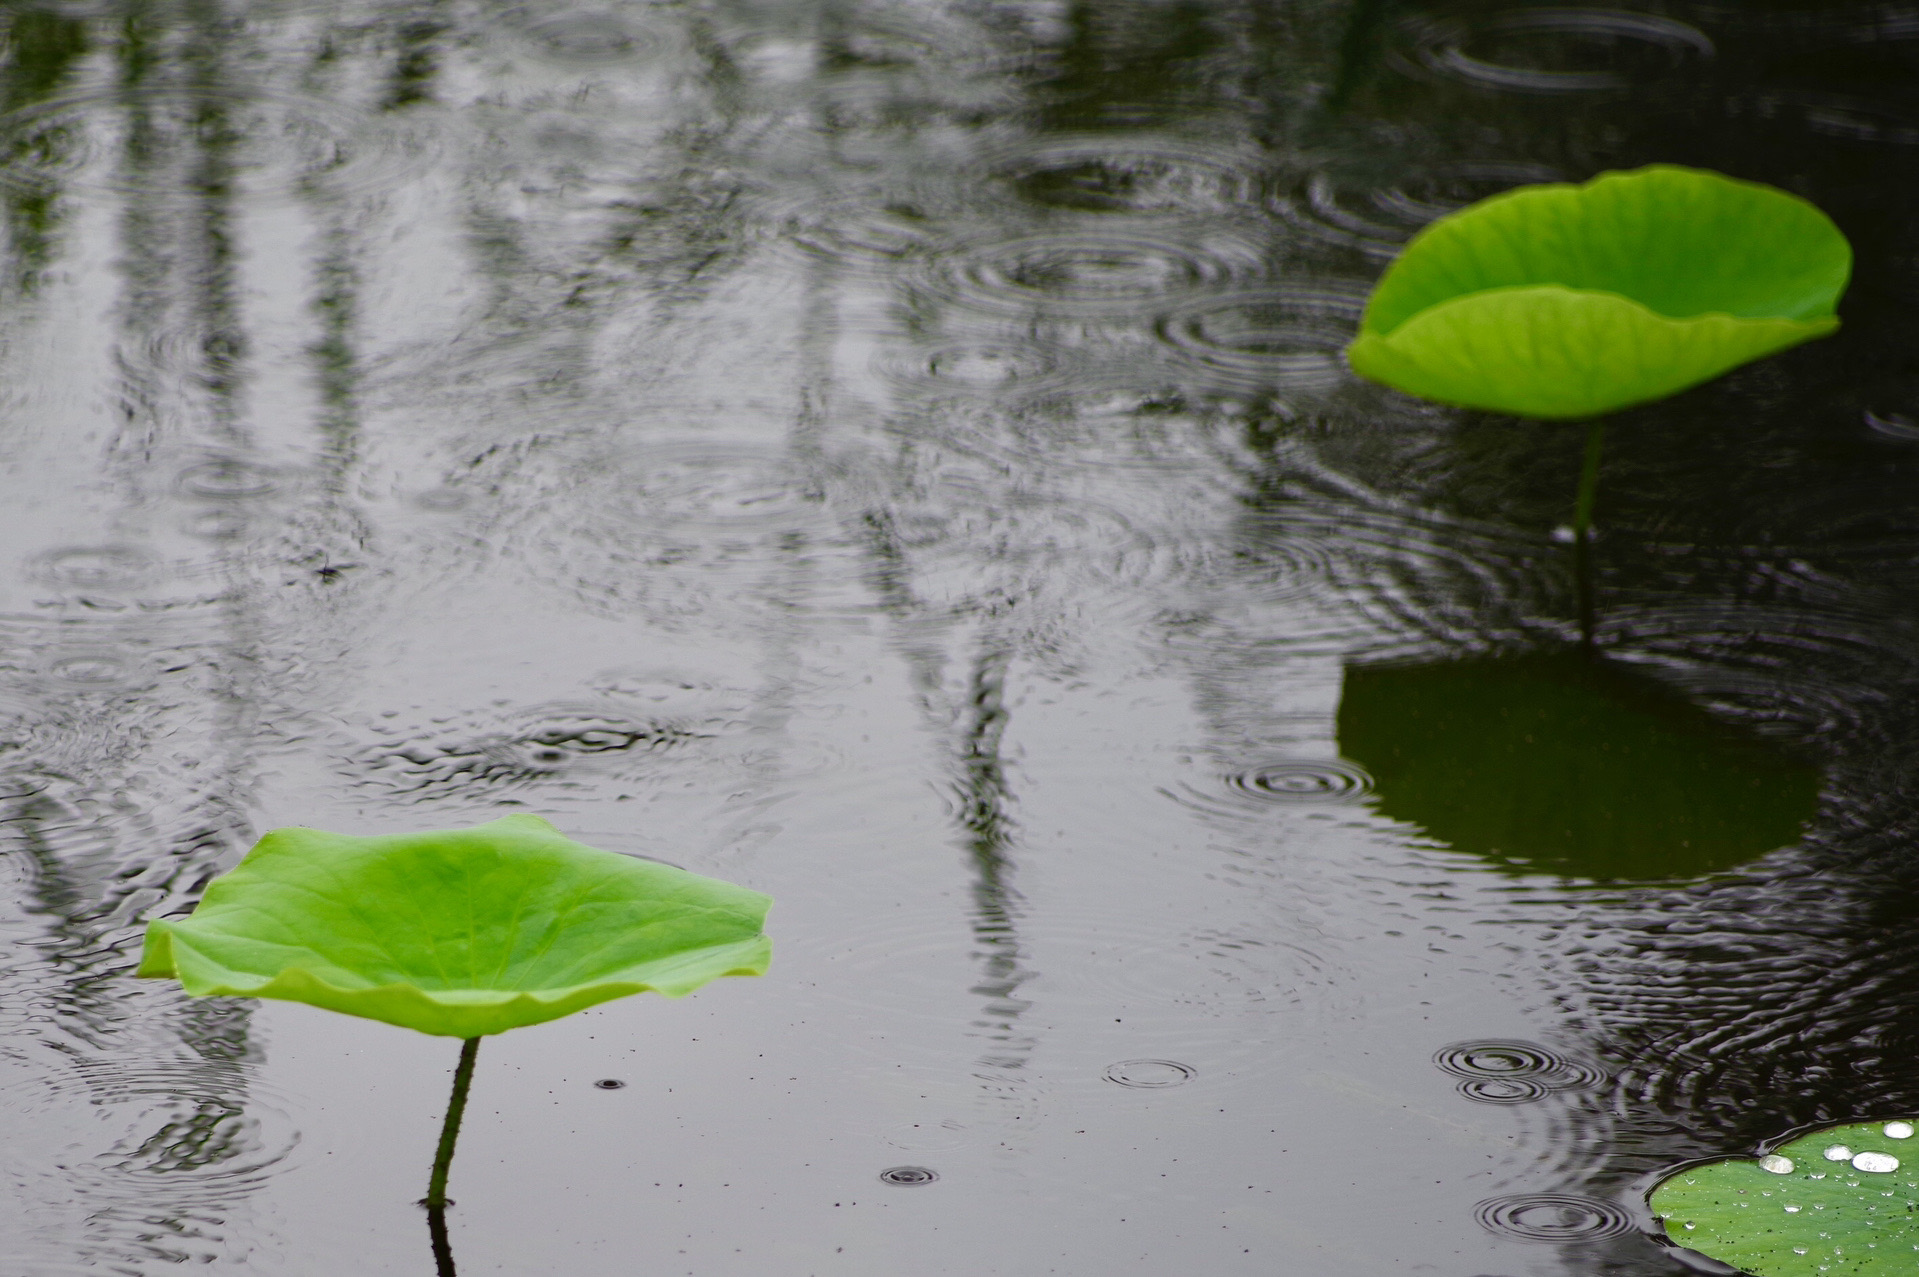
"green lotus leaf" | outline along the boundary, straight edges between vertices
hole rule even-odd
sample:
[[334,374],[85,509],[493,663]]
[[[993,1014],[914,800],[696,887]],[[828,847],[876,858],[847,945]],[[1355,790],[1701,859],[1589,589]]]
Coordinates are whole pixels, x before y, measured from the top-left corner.
[[1919,1268],[1919,1146],[1911,1120],[1837,1125],[1794,1139],[1764,1158],[1724,1160],[1690,1167],[1665,1179],[1650,1193],[1650,1204],[1672,1242],[1759,1277],[1891,1277]]
[[1377,285],[1347,359],[1360,375],[1435,401],[1539,418],[1586,418],[1671,395],[1748,362],[1835,331],[1835,306],[1851,275],[1851,246],[1817,207],[1783,191],[1701,170],[1654,166],[1602,175],[1583,185],[1551,184],[1519,188],[1442,218],[1413,239]]
[[575,843],[537,815],[516,814],[468,829],[363,837],[295,827],[268,832],[235,869],[213,881],[189,918],[151,922],[137,975],[176,978],[192,996],[248,996],[298,1001],[439,1035],[470,1038],[551,1020],[604,1001],[647,990],[678,997],[722,976],[763,974],[770,961],[770,940],[761,932],[770,897],[731,884]]

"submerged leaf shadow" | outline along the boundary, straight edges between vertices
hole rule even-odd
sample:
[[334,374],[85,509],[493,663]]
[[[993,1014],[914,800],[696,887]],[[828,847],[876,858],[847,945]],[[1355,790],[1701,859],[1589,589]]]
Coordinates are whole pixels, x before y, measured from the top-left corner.
[[1680,880],[1730,869],[1798,840],[1819,806],[1820,770],[1725,722],[1644,675],[1573,652],[1416,665],[1348,668],[1338,718],[1339,749],[1374,776],[1380,811],[1507,871],[1603,881]]

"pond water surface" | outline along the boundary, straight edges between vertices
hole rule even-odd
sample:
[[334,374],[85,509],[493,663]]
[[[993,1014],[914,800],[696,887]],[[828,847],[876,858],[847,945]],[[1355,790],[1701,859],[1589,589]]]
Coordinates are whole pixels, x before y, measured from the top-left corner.
[[[295,1005],[203,1000],[131,976],[145,919],[182,911],[268,827],[398,832],[536,810],[582,841],[742,882],[775,895],[773,971],[676,1001],[637,997],[485,1043],[452,1182],[451,1246],[463,1273],[781,1277],[1677,1274],[1642,1199],[1650,1176],[1811,1124],[1919,1111],[1919,324],[1919,7],[1750,0],[1613,8],[1343,2],[1089,3],[9,0],[0,75],[0,899],[0,1277],[224,1271],[293,1277],[434,1272],[420,1198],[456,1049],[451,1042]],[[1580,660],[1567,542],[1581,430],[1434,409],[1352,379],[1340,357],[1372,279],[1419,225],[1498,189],[1656,161],[1698,164],[1795,190],[1833,213],[1860,253],[1842,333],[1611,423],[1597,516],[1597,666]]]

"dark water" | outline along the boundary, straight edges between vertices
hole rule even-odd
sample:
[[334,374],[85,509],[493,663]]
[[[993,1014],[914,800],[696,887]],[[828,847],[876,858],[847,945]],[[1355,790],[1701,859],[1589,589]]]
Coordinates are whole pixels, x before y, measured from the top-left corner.
[[[1679,1273],[1642,1227],[1645,1177],[1806,1124],[1919,1109],[1919,638],[1918,9],[1888,4],[1693,3],[1638,10],[1400,3],[525,3],[8,3],[0,78],[0,520],[0,868],[7,880],[0,996],[0,1275],[431,1273],[421,1193],[455,1050],[450,1042],[296,1006],[194,1001],[130,975],[144,919],[183,908],[266,827],[405,830],[536,809],[584,841],[736,879],[776,895],[774,972],[674,1002],[636,998],[486,1043],[453,1176],[452,1248],[466,1274],[1434,1274]],[[1832,212],[1860,252],[1842,334],[1611,423],[1598,512],[1598,639],[1608,673],[1563,672],[1577,626],[1567,547],[1579,432],[1434,409],[1351,380],[1338,356],[1376,272],[1425,221],[1500,188],[1659,160],[1703,165],[1796,190]],[[1608,749],[1591,822],[1539,800]]]

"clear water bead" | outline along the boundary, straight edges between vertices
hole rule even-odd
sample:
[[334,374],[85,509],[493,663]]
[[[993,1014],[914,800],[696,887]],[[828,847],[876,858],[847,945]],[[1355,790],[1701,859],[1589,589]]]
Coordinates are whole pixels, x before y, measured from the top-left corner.
[[1760,1159],[1758,1164],[1762,1169],[1775,1174],[1783,1175],[1792,1173],[1795,1168],[1794,1162],[1789,1158],[1774,1153]]
[[1788,1213],[1798,1213],[1803,1209],[1797,1205],[1785,1205],[1784,1210]]
[[1850,1160],[1853,1155],[1849,1147],[1842,1145],[1835,1145],[1827,1147],[1822,1154],[1827,1160],[1837,1162]]
[[1889,1154],[1872,1152],[1863,1152],[1852,1158],[1851,1163],[1855,1169],[1865,1172],[1878,1173],[1889,1173],[1898,1169],[1900,1165],[1899,1159]]
[[1904,1121],[1892,1121],[1886,1123],[1883,1129],[1886,1137],[1896,1139],[1906,1139],[1912,1137],[1915,1128],[1912,1123]]
[[1796,1246],[1792,1248],[1794,1253],[1800,1255],[1804,1255],[1808,1253],[1807,1248]]

